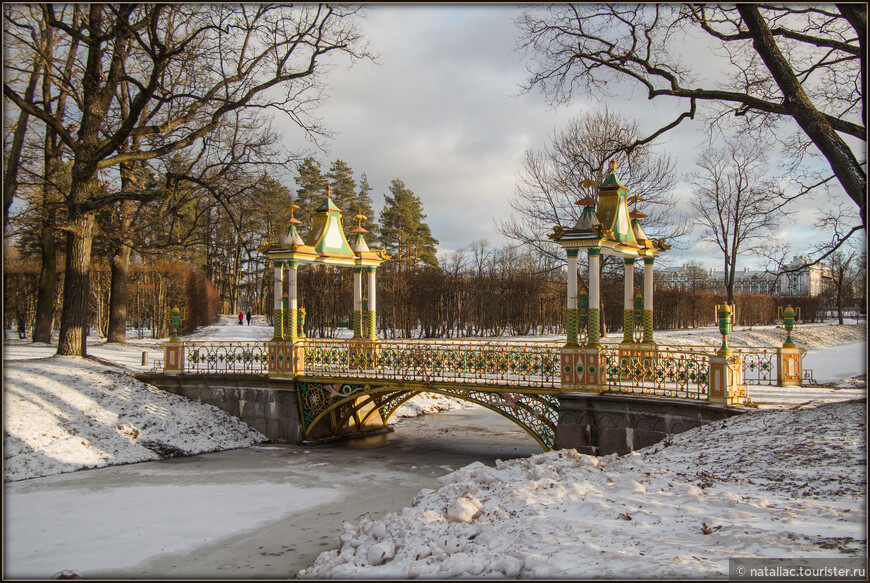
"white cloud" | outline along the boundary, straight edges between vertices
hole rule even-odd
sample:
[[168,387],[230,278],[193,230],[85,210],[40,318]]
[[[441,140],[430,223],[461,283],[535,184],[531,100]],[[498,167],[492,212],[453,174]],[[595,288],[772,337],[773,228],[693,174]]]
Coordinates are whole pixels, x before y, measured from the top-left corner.
[[[484,237],[497,246],[504,243],[495,230],[495,220],[509,217],[507,202],[513,194],[525,149],[541,149],[555,130],[584,110],[605,104],[587,98],[554,109],[538,93],[522,94],[520,88],[527,75],[522,55],[515,50],[519,32],[513,21],[524,9],[515,5],[464,6],[414,5],[396,6],[380,5],[369,7],[360,27],[379,63],[359,62],[351,68],[337,65],[329,75],[329,100],[317,111],[336,136],[317,157],[325,166],[339,158],[350,164],[357,176],[366,172],[376,209],[380,209],[391,180],[399,178],[422,199],[429,225],[442,250],[458,249]],[[642,131],[647,133],[676,118],[686,105],[675,99],[648,101],[645,91],[620,91],[606,104],[637,121]],[[680,173],[691,171],[697,153],[707,140],[701,120],[684,122],[659,140],[662,149],[674,157]],[[688,39],[693,66],[711,56],[705,39]],[[697,258],[719,261],[712,250],[695,246],[688,251],[673,250],[684,261]],[[803,207],[791,219],[802,227],[812,222]],[[287,132],[288,143],[304,146],[294,132]],[[686,202],[687,189],[681,184],[680,201]]]

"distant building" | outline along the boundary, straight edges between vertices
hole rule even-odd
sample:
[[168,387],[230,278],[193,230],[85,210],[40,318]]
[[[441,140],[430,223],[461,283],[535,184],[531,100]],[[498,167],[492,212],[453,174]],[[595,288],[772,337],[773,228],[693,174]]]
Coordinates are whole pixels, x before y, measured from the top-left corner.
[[[796,256],[784,268],[798,270],[778,277],[774,274],[759,270],[744,269],[735,273],[734,293],[752,293],[791,296],[819,296],[822,291],[821,267],[817,265],[808,265],[809,259],[804,256]],[[660,277],[659,284],[663,289],[692,290],[720,292],[724,290],[724,270],[706,269],[685,263],[682,267],[661,268],[656,271]]]

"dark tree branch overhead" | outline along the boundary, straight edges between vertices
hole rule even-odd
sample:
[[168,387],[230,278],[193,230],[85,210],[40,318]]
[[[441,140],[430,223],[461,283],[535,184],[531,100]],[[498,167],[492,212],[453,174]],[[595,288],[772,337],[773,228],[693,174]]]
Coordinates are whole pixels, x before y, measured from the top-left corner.
[[[46,69],[50,82],[61,95],[69,96],[66,121],[13,79],[3,82],[6,101],[49,127],[72,153],[71,178],[66,197],[68,222],[66,259],[69,289],[65,288],[59,354],[84,355],[83,331],[85,327],[91,242],[95,212],[126,200],[150,201],[154,194],[122,189],[107,195],[98,185],[101,170],[159,159],[193,146],[219,131],[226,119],[244,111],[278,112],[314,139],[325,132],[308,112],[321,101],[320,69],[323,59],[333,53],[356,59],[370,58],[352,20],[360,8],[337,5],[301,5],[292,7],[272,5],[123,4],[87,4],[72,10],[58,10],[52,5],[41,6],[41,16],[6,18],[6,30],[18,38],[27,38],[38,23],[54,31],[60,48],[81,47],[69,75],[61,73],[57,67]],[[133,139],[137,147],[127,147]]]
[[[866,120],[864,91],[866,4],[824,6],[734,5],[631,5],[552,5],[542,11],[530,9],[517,21],[522,33],[521,47],[534,57],[534,68],[525,90],[540,89],[554,102],[568,101],[579,91],[604,98],[620,88],[613,81],[635,82],[645,89],[649,99],[672,97],[697,102],[723,108],[748,121],[750,113],[773,131],[777,121],[793,121],[795,129],[808,139],[828,161],[835,176],[864,219],[866,199],[866,159],[845,142],[841,135],[866,143]],[[681,62],[679,33],[700,32],[718,44],[729,74],[700,83],[706,71],[693,71]],[[638,137],[638,143],[647,143],[695,115],[684,114],[645,137]]]

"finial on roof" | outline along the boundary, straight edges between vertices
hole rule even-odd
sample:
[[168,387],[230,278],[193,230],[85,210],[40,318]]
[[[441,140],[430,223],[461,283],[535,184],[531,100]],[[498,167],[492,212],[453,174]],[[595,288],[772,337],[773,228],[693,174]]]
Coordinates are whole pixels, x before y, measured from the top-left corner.
[[609,169],[611,173],[615,173],[618,167],[618,163],[617,163],[616,159],[612,159],[609,164]]
[[331,198],[333,191],[332,187],[329,185],[327,185],[326,188],[326,194],[327,198]]
[[303,224],[299,220],[295,218],[294,214],[295,210],[302,208],[296,204],[291,202],[291,204],[289,207],[291,214],[290,225],[298,225]]
[[368,231],[362,227],[362,222],[368,218],[361,214],[357,214],[353,219],[358,221],[358,225],[351,233],[367,233]]

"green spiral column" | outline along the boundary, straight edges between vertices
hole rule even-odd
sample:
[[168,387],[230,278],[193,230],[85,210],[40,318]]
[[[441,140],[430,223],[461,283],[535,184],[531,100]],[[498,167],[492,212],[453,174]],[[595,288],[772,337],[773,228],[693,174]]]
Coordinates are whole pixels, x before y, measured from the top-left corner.
[[289,297],[285,293],[282,299],[283,329],[283,339],[289,339],[292,335],[292,331],[289,327]]
[[582,289],[578,295],[578,334],[582,339],[584,343],[588,337],[587,324],[588,326],[588,313],[589,299],[588,294],[585,289]]
[[283,326],[284,316],[282,308],[275,308],[273,312],[273,327],[274,329],[273,340],[279,340],[283,339]]

